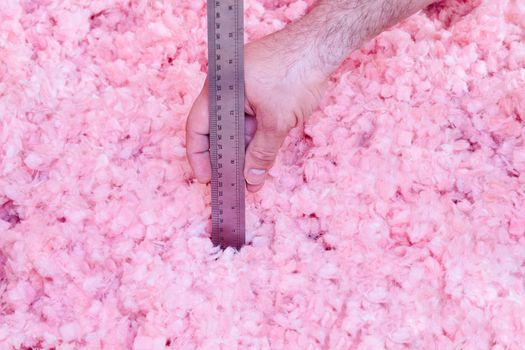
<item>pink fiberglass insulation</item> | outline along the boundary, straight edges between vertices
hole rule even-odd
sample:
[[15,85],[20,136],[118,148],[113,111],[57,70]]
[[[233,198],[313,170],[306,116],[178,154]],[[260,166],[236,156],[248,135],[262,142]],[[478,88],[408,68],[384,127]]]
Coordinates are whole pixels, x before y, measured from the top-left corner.
[[[0,13],[0,349],[348,349],[367,350],[390,349],[524,349],[525,334],[525,2],[521,0],[444,1],[416,15],[357,50],[334,76],[321,106],[301,129],[290,134],[262,192],[247,195],[247,225],[250,243],[239,254],[215,249],[209,240],[210,188],[194,182],[185,154],[185,119],[206,75],[206,15],[204,1],[115,1],[1,0]],[[246,40],[254,40],[303,15],[311,1],[245,1]]]

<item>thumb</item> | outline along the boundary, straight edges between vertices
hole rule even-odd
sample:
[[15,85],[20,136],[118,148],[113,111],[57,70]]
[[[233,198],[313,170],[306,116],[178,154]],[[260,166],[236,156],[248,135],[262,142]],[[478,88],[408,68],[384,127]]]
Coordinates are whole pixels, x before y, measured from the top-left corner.
[[246,152],[244,173],[247,184],[247,189],[252,192],[258,191],[262,186],[265,180],[265,177],[268,171],[272,166],[275,160],[279,150],[287,134],[287,130],[280,130],[280,128],[274,127],[260,127],[258,126],[254,136],[249,145]]

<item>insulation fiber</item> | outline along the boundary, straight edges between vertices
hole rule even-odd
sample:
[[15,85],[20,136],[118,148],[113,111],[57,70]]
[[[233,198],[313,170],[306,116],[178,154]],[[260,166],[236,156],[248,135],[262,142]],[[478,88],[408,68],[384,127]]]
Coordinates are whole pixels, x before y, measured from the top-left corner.
[[[1,0],[0,5],[0,349],[123,349],[146,350],[175,349],[426,349],[524,349],[525,338],[525,3],[521,0],[442,1],[404,21],[356,50],[331,78],[328,92],[314,114],[288,137],[262,191],[246,195],[248,244],[240,253],[214,248],[209,240],[210,188],[195,181],[185,155],[185,121],[207,73],[205,1],[133,0]],[[252,41],[281,28],[303,15],[312,1],[245,0],[245,40]]]

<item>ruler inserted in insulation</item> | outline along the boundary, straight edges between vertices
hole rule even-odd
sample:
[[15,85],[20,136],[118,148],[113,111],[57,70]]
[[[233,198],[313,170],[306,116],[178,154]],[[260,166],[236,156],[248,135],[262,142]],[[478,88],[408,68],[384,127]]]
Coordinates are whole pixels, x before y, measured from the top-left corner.
[[212,218],[212,242],[224,248],[229,246],[239,249],[245,244],[245,181],[243,173],[245,152],[244,119],[244,67],[243,52],[244,46],[243,23],[243,0],[209,0],[207,4],[208,26],[208,77],[209,99],[210,148],[212,174],[211,182]]

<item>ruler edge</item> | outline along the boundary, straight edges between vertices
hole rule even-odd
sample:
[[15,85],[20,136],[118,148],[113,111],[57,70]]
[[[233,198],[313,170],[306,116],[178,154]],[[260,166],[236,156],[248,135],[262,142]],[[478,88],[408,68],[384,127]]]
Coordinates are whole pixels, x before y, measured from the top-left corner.
[[245,184],[244,171],[245,149],[245,114],[244,110],[245,102],[244,62],[244,0],[233,0],[237,3],[236,10],[236,30],[235,32],[237,45],[236,49],[238,69],[236,70],[238,74],[236,82],[238,84],[237,88],[238,94],[238,110],[241,114],[236,116],[237,121],[236,125],[240,128],[237,130],[238,140],[237,144],[239,148],[237,154],[238,158],[236,163],[238,168],[237,175],[241,177],[238,178],[239,190],[237,191],[239,207],[240,214],[238,228],[242,233],[242,235],[237,235],[239,249],[246,243],[245,214]]

